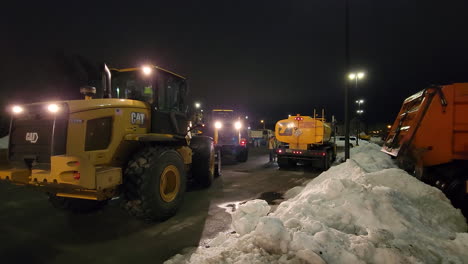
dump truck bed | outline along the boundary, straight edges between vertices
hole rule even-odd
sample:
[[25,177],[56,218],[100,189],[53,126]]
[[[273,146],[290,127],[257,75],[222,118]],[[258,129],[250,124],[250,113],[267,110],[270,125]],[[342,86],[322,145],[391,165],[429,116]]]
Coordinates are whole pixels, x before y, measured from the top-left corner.
[[382,151],[399,158],[408,159],[423,166],[432,166],[447,163],[456,160],[468,160],[468,83],[456,83],[456,84],[441,86],[434,86],[423,90],[409,97],[404,101],[395,121],[392,126],[390,132],[382,149]]

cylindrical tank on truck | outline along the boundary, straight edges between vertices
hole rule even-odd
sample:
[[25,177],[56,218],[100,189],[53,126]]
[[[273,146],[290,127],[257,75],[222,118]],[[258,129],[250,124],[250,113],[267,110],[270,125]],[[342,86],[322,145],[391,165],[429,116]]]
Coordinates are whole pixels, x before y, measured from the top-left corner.
[[278,165],[282,168],[296,165],[299,161],[309,165],[315,166],[327,170],[336,158],[336,146],[331,140],[332,129],[331,124],[326,122],[324,117],[318,118],[298,115],[296,116],[291,116],[287,119],[284,119],[277,122],[275,128],[275,135],[280,144],[276,151],[278,159]]

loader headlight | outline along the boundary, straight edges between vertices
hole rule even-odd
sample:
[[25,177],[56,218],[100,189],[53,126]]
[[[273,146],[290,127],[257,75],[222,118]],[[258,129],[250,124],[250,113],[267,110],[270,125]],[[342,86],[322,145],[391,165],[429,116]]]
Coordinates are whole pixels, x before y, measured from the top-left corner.
[[152,72],[152,67],[150,66],[143,66],[142,69],[143,74],[147,76],[151,74]]
[[11,110],[14,114],[18,114],[23,112],[24,111],[23,107],[16,105],[12,107]]
[[222,123],[220,121],[216,121],[215,124],[215,128],[217,129],[221,129],[222,127]]
[[48,111],[52,113],[57,113],[60,109],[60,107],[56,104],[49,104],[47,107]]
[[241,129],[242,127],[242,123],[239,121],[237,121],[237,123],[236,121],[234,125],[237,130]]

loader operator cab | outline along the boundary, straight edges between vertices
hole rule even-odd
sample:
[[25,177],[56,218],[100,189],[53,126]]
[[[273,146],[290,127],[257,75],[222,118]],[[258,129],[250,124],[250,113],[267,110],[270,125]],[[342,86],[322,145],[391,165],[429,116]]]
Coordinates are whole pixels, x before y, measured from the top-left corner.
[[186,78],[156,66],[146,66],[139,68],[133,68],[121,69],[111,68],[111,98],[129,99],[142,101],[150,105],[151,109],[151,132],[156,133],[162,133],[184,135],[187,133],[187,126],[188,122],[186,113],[188,109],[186,102],[187,89]]

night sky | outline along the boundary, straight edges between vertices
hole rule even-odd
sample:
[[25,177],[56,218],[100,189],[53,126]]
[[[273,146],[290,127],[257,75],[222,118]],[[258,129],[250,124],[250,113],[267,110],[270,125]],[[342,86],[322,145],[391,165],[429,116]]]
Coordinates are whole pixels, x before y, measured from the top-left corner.
[[[41,100],[79,98],[79,86],[92,78],[90,73],[84,71],[78,65],[105,62],[115,67],[134,67],[150,62],[189,77],[192,97],[202,102],[205,109],[224,107],[239,109],[258,119],[276,120],[295,113],[311,114],[314,108],[325,108],[328,114],[335,114],[342,122],[344,114],[343,97],[346,80],[344,0],[312,1],[206,1],[140,1],[114,2],[95,1],[87,4],[83,1],[35,2],[10,1],[2,4],[0,81],[2,104]],[[364,119],[370,122],[388,122],[394,120],[403,99],[429,85],[468,81],[468,1],[458,0],[440,1],[396,0],[392,1],[350,0],[350,49],[352,69],[364,70],[368,76],[359,83],[358,89],[352,88],[353,99],[362,98],[366,99]]]

